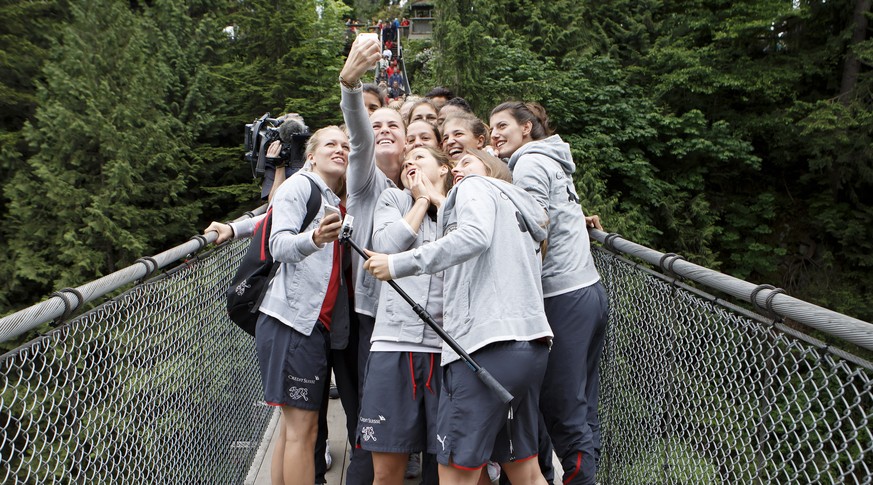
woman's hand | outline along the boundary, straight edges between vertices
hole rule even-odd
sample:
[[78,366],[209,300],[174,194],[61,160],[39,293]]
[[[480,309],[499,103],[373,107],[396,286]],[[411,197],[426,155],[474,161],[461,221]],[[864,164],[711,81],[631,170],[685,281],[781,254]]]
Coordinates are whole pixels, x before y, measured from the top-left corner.
[[603,227],[602,227],[600,219],[598,215],[593,215],[585,217],[586,227],[590,228],[594,228],[603,231]]
[[334,213],[327,216],[322,219],[318,227],[313,231],[312,238],[313,242],[320,247],[327,243],[337,240],[342,226],[342,222],[337,214]]
[[364,268],[372,274],[373,276],[382,281],[392,280],[389,269],[389,256],[385,254],[377,253],[367,250],[365,251],[369,258],[364,264]]
[[438,208],[440,207],[442,203],[445,199],[445,195],[443,194],[441,189],[436,186],[428,179],[423,183],[427,187],[429,199],[431,204]]
[[204,230],[204,235],[210,232],[217,232],[218,236],[216,239],[215,244],[220,244],[232,238],[233,236],[233,231],[230,225],[214,221]]
[[421,198],[427,199],[430,204],[430,194],[427,186],[424,182],[428,182],[426,178],[422,177],[419,170],[414,170],[411,175],[405,175],[406,179],[406,185],[409,189],[415,202],[416,202]]
[[368,70],[374,67],[376,63],[381,57],[381,53],[379,49],[379,41],[369,38],[357,37],[351,47],[349,54],[340,74],[345,83],[352,85],[356,84]]

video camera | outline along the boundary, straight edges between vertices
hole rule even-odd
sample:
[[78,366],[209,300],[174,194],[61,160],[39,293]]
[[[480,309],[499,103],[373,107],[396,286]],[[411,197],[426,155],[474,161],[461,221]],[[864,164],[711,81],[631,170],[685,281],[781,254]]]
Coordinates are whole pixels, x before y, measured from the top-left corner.
[[[250,163],[254,177],[262,177],[268,164],[275,167],[277,163],[292,167],[295,171],[301,169],[305,162],[304,155],[306,142],[311,136],[309,129],[299,115],[290,115],[280,119],[270,118],[269,111],[253,122],[245,125],[245,136],[244,147],[246,151],[244,159]],[[279,156],[274,158],[266,156],[267,149],[275,140],[281,140],[282,146]]]

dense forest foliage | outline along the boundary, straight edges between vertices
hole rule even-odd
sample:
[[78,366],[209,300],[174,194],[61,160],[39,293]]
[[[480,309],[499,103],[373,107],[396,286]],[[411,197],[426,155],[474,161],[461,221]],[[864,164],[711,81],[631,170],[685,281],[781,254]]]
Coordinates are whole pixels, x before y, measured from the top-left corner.
[[[868,38],[871,0],[747,0],[627,1],[435,0],[435,41],[409,42],[405,55],[416,92],[443,84],[468,100],[485,120],[491,107],[508,98],[539,101],[547,108],[561,136],[571,143],[578,167],[576,181],[586,212],[601,214],[609,231],[751,281],[773,283],[796,296],[869,321],[873,319],[873,116],[871,109],[873,46]],[[0,201],[0,314],[28,306],[59,288],[79,285],[185,240],[213,219],[223,219],[255,206],[258,190],[242,157],[243,125],[265,112],[299,111],[313,128],[341,121],[336,77],[344,58],[346,17],[369,18],[390,5],[378,1],[288,0],[2,1],[0,33],[0,181],[3,185]]]

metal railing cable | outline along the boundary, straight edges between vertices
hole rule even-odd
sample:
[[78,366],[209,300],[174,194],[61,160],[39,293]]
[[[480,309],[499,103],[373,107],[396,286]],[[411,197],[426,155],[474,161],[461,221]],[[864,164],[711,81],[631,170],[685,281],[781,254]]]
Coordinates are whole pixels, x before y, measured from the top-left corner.
[[[681,282],[679,259],[671,267],[658,252],[610,236],[608,249],[595,247],[593,253],[610,301],[610,314],[600,372],[601,459],[597,482],[605,485],[777,483],[873,484],[873,363],[781,323],[772,312],[755,313]],[[620,247],[637,257],[646,250],[646,261],[667,271],[660,273],[618,255]],[[602,233],[591,236],[602,241],[607,240]]]
[[[22,346],[0,356],[0,484],[87,483],[244,483],[275,411],[264,403],[253,339],[227,320],[225,291],[249,244],[246,239],[220,245],[133,287]],[[197,249],[189,242],[155,257],[159,265],[165,260],[175,260]]]
[[[11,340],[44,323],[57,319],[66,320],[86,303],[93,301],[125,286],[153,275],[158,270],[196,253],[215,240],[217,236],[214,232],[204,235],[195,235],[187,242],[153,256],[140,258],[134,264],[76,288],[68,288],[57,291],[48,299],[0,319],[0,342]],[[266,204],[241,216],[237,221],[264,213],[266,209]]]
[[591,236],[609,249],[640,258],[670,274],[676,275],[723,292],[750,303],[762,312],[777,317],[781,315],[869,350],[873,350],[873,324],[786,295],[783,290],[769,285],[756,285],[684,260],[681,256],[671,253],[666,254],[629,241],[614,233],[609,234],[595,229],[590,231]]

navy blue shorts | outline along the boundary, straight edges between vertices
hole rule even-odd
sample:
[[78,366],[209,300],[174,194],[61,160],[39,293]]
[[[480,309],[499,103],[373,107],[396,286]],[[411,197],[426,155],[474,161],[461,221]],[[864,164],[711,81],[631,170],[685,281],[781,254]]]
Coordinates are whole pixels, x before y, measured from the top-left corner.
[[440,354],[423,352],[371,352],[368,361],[356,443],[365,450],[373,452],[410,453],[425,451],[435,454],[439,447],[436,438],[436,425],[441,382]]
[[306,410],[318,411],[326,393],[325,388],[329,382],[328,355],[330,351],[330,342],[329,333],[319,321],[308,337],[274,318],[265,314],[261,313],[258,319],[256,329],[256,347],[266,404],[281,406],[290,406]]
[[443,390],[441,394],[437,427],[437,436],[440,446],[437,457],[439,463],[467,470],[481,469],[489,460],[501,463],[524,460],[538,455],[539,391],[548,360],[548,347],[546,343],[509,341],[491,344],[473,353],[472,357],[515,397],[511,403],[505,404],[481,381],[463,361],[455,361],[444,367]]

